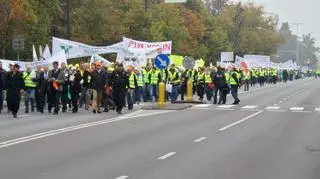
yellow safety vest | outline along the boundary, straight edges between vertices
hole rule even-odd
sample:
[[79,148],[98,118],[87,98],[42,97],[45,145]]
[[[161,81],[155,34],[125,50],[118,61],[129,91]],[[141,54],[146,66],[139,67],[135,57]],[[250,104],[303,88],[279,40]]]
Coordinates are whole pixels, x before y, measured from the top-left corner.
[[135,84],[135,79],[134,81],[135,74],[132,72],[129,78],[129,88],[134,89],[136,87]]
[[205,74],[205,83],[212,83],[212,79],[210,74]]
[[137,83],[138,87],[143,87],[143,79],[141,75],[139,75],[137,76],[136,74],[137,79]]
[[33,82],[30,76],[30,73],[26,72],[24,72],[23,75],[24,82],[26,87],[30,87],[35,88],[36,86],[36,82]]
[[203,73],[199,73],[198,76],[198,84],[204,84],[205,82],[205,74]]
[[154,84],[158,84],[159,78],[158,79],[159,73],[159,71],[154,71],[156,72],[151,72],[151,84],[156,85]]
[[146,84],[149,84],[150,83],[149,79],[149,75],[151,72],[150,70],[149,72],[144,69],[143,68],[142,73],[143,77]]
[[172,74],[169,70],[169,82],[174,85],[179,85],[180,81],[180,79],[178,79],[174,80],[175,76],[176,78],[177,72],[175,72]]
[[235,74],[236,74],[237,77],[236,77],[239,82],[240,77],[239,79],[240,74],[238,74],[238,73],[233,71],[233,72],[230,73],[229,78],[229,84],[232,85],[237,85],[237,84],[236,80],[232,77],[234,73]]

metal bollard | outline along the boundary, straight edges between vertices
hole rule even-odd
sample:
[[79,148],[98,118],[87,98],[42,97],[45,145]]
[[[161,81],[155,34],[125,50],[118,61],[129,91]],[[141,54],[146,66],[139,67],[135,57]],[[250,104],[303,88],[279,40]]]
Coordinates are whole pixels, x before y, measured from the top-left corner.
[[191,80],[188,80],[187,85],[187,101],[189,102],[193,101],[193,85]]
[[162,81],[160,84],[159,82],[159,93],[158,106],[160,107],[164,107],[165,103],[165,85]]

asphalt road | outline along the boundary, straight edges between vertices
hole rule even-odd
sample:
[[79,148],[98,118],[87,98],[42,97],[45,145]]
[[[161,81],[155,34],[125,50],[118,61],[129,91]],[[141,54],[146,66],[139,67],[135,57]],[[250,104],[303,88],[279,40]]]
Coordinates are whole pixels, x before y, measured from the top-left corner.
[[[136,110],[128,112],[120,116],[113,112],[105,114],[95,115],[84,110],[75,115],[69,114],[62,114],[58,116],[34,114],[25,115],[21,114],[19,120],[12,120],[9,115],[0,115],[0,179],[132,179],[320,179],[320,80],[305,79],[285,84],[269,85],[240,95],[241,102],[239,106],[227,105],[219,106],[210,104],[196,105],[189,109],[181,111],[145,111],[136,106]],[[230,96],[228,103],[233,103]]]

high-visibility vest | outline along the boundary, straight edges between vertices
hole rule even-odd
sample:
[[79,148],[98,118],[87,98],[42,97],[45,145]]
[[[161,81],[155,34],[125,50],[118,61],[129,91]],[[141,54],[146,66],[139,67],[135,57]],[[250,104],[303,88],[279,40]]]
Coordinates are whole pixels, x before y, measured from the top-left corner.
[[245,78],[244,76],[245,80],[250,80],[251,79],[250,72],[250,71],[246,72],[245,73]]
[[231,75],[227,72],[225,72],[225,78],[227,82],[229,82],[230,76]]
[[205,74],[203,73],[198,73],[198,84],[204,84],[205,82]]
[[143,77],[140,75],[136,75],[137,79],[137,83],[138,87],[143,87],[144,83],[143,85]]
[[205,74],[205,83],[212,83],[212,79],[210,74]]
[[149,76],[151,72],[150,70],[148,73],[148,71],[144,69],[143,68],[142,73],[144,80],[145,84],[150,84],[149,77]]
[[160,70],[162,80],[164,81],[167,80],[166,69],[161,69],[163,70]]
[[175,79],[177,75],[177,72],[171,73],[169,70],[169,80],[170,84],[177,85],[181,84],[180,83],[180,79],[178,78],[179,79]]
[[156,85],[154,84],[158,84],[159,78],[158,79],[159,73],[159,71],[153,71],[155,72],[151,72],[151,84]]
[[236,80],[232,77],[234,73],[235,74],[236,74],[236,78],[239,82],[240,76],[241,75],[237,73],[238,72],[232,71],[229,76],[229,84],[232,85],[237,85],[237,84]]
[[24,72],[23,75],[24,82],[26,87],[30,87],[35,88],[36,86],[36,82],[33,82],[30,76],[30,73],[26,72]]
[[135,74],[132,72],[129,78],[129,88],[133,89],[137,86],[135,86],[135,82],[134,77],[135,79]]
[[193,69],[190,71],[187,72],[190,73],[191,71],[191,76],[189,77],[192,82],[194,82],[195,70]]

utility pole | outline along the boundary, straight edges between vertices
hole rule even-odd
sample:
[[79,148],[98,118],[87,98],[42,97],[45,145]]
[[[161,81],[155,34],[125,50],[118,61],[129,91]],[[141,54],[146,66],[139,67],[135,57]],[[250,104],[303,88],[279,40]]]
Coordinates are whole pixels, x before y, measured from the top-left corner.
[[301,23],[294,23],[293,25],[297,26],[296,27],[296,37],[297,35],[296,42],[296,62],[299,62],[300,63],[299,59],[300,57],[300,50],[299,35],[299,26],[303,24]]

